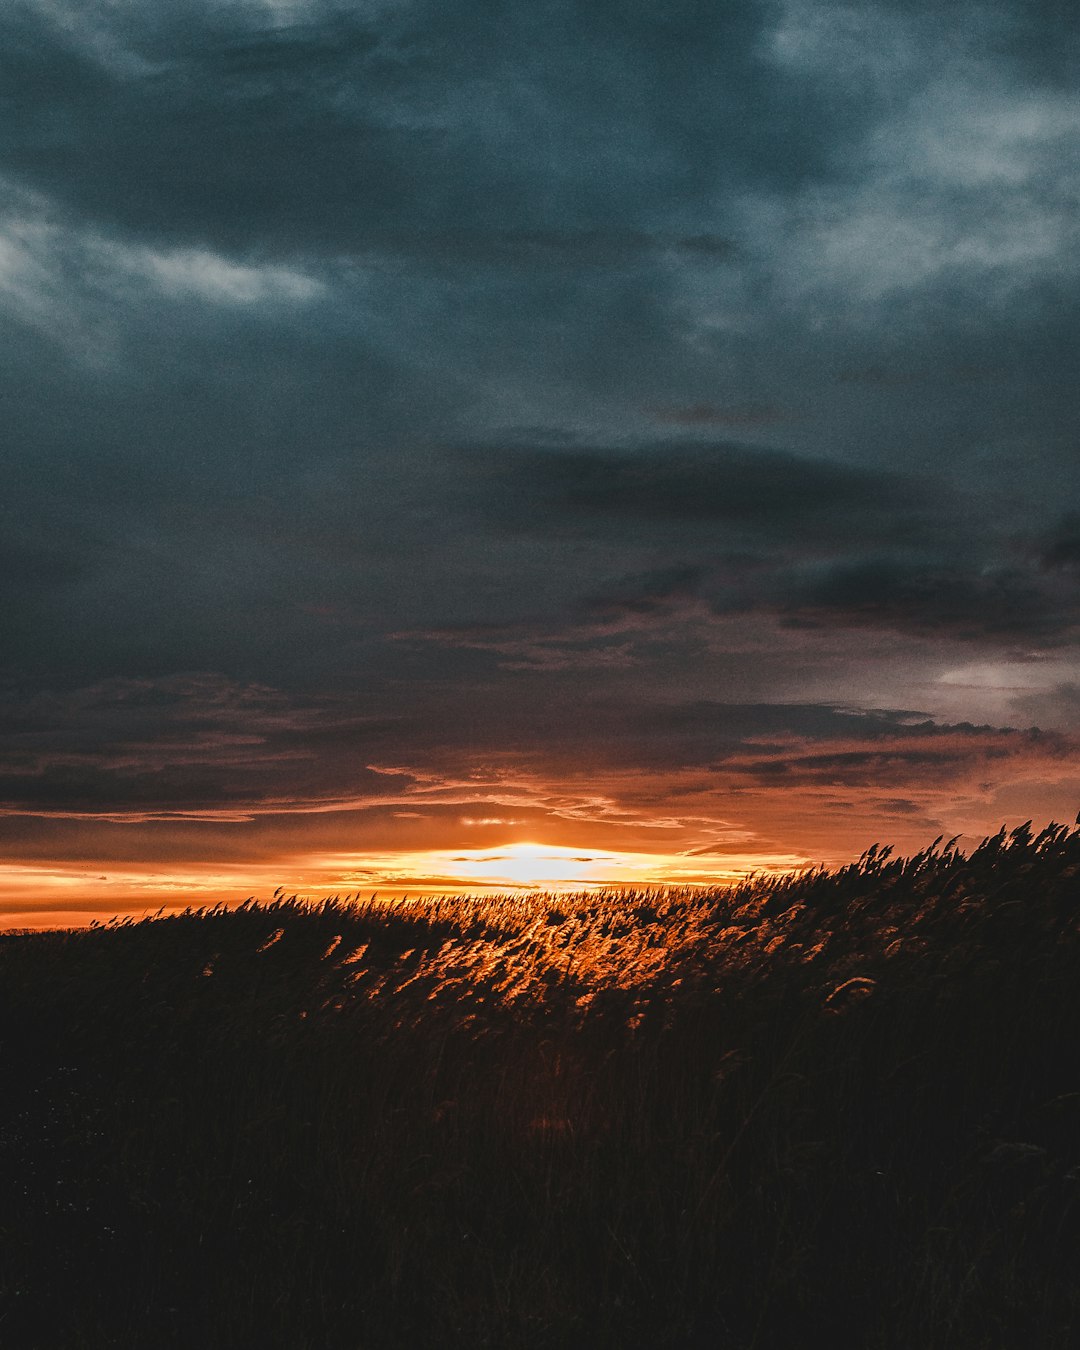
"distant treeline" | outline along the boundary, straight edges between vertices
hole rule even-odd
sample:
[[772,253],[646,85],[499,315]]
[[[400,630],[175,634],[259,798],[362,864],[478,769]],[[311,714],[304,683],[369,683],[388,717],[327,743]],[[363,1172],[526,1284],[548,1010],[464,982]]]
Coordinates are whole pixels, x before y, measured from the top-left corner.
[[846,868],[712,889],[305,904],[294,898],[0,940],[0,1343],[8,1350],[421,1350],[598,1350],[1006,1347],[1066,1350],[1080,1316],[1080,830],[1024,827],[989,839],[967,856],[943,842],[907,860],[877,847]]

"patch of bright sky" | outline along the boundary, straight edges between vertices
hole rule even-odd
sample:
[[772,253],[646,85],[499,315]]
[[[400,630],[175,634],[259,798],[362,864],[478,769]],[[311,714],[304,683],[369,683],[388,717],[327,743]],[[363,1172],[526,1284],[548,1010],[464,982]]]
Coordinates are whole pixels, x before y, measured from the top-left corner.
[[935,711],[949,717],[1025,726],[1035,723],[1061,725],[1061,710],[1057,705],[1058,691],[1080,684],[1080,653],[1067,655],[978,661],[949,668],[936,677]]

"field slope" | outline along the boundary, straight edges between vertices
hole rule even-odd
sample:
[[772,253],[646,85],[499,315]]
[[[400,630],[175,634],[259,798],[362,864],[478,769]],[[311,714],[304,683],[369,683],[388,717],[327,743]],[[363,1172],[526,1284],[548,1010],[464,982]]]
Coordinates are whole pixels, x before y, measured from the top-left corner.
[[698,1347],[1066,1347],[1080,1314],[1080,831],[1002,832],[966,857],[946,846],[900,861],[877,849],[843,870],[711,891],[304,905],[293,900],[0,939],[0,1343],[12,1350],[78,1350],[83,1347],[328,1350]]

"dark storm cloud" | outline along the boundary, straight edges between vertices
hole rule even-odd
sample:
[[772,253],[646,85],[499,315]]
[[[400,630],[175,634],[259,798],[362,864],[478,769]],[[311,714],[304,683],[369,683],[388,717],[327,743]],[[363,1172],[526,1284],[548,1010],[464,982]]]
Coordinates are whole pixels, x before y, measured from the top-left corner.
[[588,609],[599,615],[623,616],[636,614],[646,617],[653,614],[668,612],[686,602],[691,602],[699,595],[702,584],[706,577],[706,570],[703,566],[682,565],[624,578],[607,590],[589,597],[585,603]]
[[254,236],[308,244],[338,243],[354,213],[356,188],[366,181],[392,196],[400,176],[392,131],[332,110],[333,95],[352,63],[363,59],[377,43],[362,30],[322,31],[316,27],[260,37],[242,21],[231,32],[222,10],[179,5],[172,20],[135,5],[127,17],[94,14],[92,7],[68,9],[78,20],[68,25],[47,7],[23,6],[4,49],[4,76],[15,109],[2,144],[3,159],[20,180],[108,223],[170,239],[210,238],[248,245]]
[[[464,457],[484,491],[475,501],[493,518],[518,531],[638,539],[676,549],[686,561],[651,574],[629,575],[577,603],[577,623],[630,628],[688,618],[687,606],[699,601],[719,614],[757,612],[775,615],[785,625],[874,628],[964,640],[1060,642],[1080,626],[1080,596],[1068,580],[1076,544],[1071,516],[1032,555],[1002,522],[996,531],[979,518],[959,488],[913,475],[726,443],[668,442],[625,450],[556,447],[470,452]],[[519,639],[542,637],[543,629],[523,625]],[[475,641],[482,630],[462,631],[462,641]]]
[[[417,250],[476,258],[467,231],[486,237],[497,255],[508,230],[526,230],[510,250],[562,253],[575,228],[603,255],[643,237],[640,230],[611,234],[612,208],[635,204],[631,219],[648,219],[642,201],[662,188],[685,194],[701,173],[719,163],[742,176],[800,178],[823,159],[805,101],[776,82],[756,48],[770,8],[752,3],[718,9],[693,3],[654,8],[556,4],[497,9],[478,3],[366,6],[351,12],[323,4],[130,6],[119,12],[73,3],[49,6],[20,3],[6,22],[2,75],[11,100],[0,156],[21,181],[117,227],[174,239],[211,238],[221,246]],[[714,249],[710,230],[666,231],[689,248]],[[529,185],[540,171],[549,179],[542,201]]]
[[1061,520],[1051,534],[1043,542],[1039,554],[1039,561],[1048,570],[1069,573],[1080,571],[1080,515],[1069,515]]
[[497,504],[505,498],[512,518],[546,528],[576,519],[728,524],[777,530],[796,527],[801,535],[812,536],[816,530],[860,532],[864,525],[879,531],[886,518],[893,528],[925,507],[929,496],[926,485],[913,477],[880,468],[869,469],[796,455],[782,450],[742,446],[733,443],[701,444],[671,441],[624,451],[595,448],[474,452],[467,457],[480,466]]
[[1060,641],[1080,628],[1080,596],[1044,588],[1037,575],[1012,567],[980,567],[978,559],[940,564],[873,557],[840,562],[824,568],[809,569],[791,578],[781,611],[791,622],[830,624],[844,623],[859,627],[891,626],[907,632],[946,635],[965,640],[1004,639]]
[[464,690],[444,690],[437,705],[391,716],[372,712],[368,701],[340,695],[297,700],[267,686],[243,685],[215,676],[194,674],[151,680],[116,679],[65,693],[7,696],[0,725],[0,814],[17,816],[241,822],[264,815],[379,810],[417,798],[514,800],[524,790],[539,803],[558,789],[540,786],[554,773],[557,781],[613,772],[636,774],[694,770],[718,775],[718,781],[770,783],[777,775],[863,784],[879,769],[879,783],[906,780],[918,765],[954,767],[982,758],[1007,758],[1030,740],[1029,734],[970,724],[940,725],[918,712],[811,704],[736,703],[617,698],[602,690],[580,692],[581,715],[567,719],[563,707],[525,703],[505,690],[491,690],[480,712]]
[[[321,698],[299,702],[268,686],[237,683],[212,674],[186,674],[155,679],[115,678],[77,690],[8,697],[0,707],[0,809],[10,813],[238,816],[276,802],[284,810],[318,807],[343,786],[318,787],[313,769],[329,743],[345,754],[384,741],[390,726],[356,707]],[[377,792],[380,780],[361,763],[349,767],[348,793]]]

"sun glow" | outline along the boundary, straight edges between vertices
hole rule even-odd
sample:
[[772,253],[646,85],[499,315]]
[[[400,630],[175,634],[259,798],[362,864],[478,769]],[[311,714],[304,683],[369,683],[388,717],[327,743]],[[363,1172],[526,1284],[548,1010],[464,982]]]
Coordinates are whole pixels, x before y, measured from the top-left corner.
[[418,891],[539,889],[549,891],[586,889],[592,887],[697,884],[730,881],[751,872],[796,870],[808,860],[795,854],[668,854],[620,851],[520,841],[482,849],[434,850],[392,855],[323,859],[322,867],[336,870],[348,887],[373,885]]
[[[521,842],[492,850],[474,850],[455,856],[450,863],[451,875],[454,871],[464,880],[478,881],[488,885],[505,883],[514,886],[556,888],[561,885],[583,885],[600,883],[634,867],[634,855],[613,853],[609,851],[582,850],[530,842]],[[642,861],[655,872],[657,859],[646,856]]]

